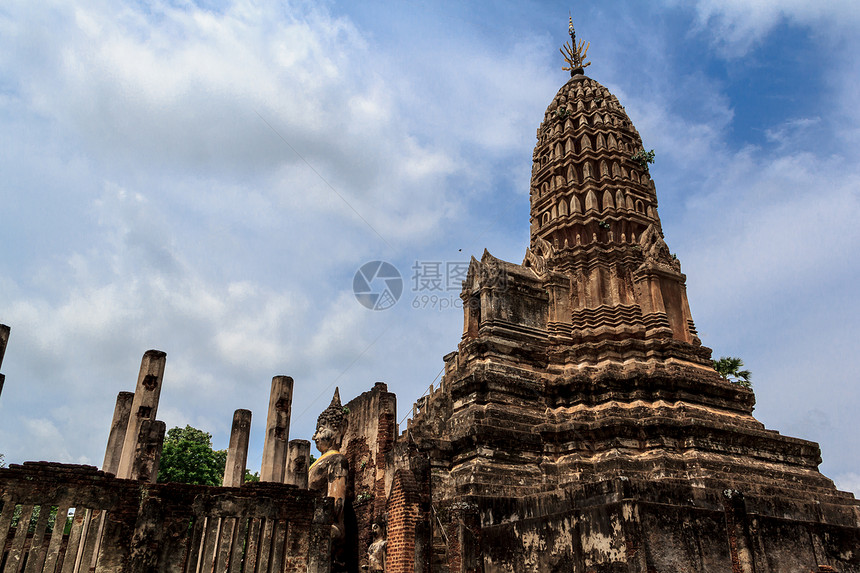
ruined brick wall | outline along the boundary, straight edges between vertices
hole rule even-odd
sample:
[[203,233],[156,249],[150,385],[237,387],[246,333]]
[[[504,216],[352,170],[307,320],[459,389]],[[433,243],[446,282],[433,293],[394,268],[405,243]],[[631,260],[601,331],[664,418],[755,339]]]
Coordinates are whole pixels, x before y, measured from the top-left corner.
[[22,570],[26,566],[28,571],[70,571],[76,562],[87,565],[85,570],[97,562],[103,571],[127,571],[130,560],[130,547],[138,511],[138,483],[126,480],[118,480],[91,467],[40,463],[29,463],[0,470],[0,539],[3,543],[0,558],[8,571]]
[[386,458],[393,447],[396,430],[396,396],[388,391],[385,383],[377,382],[371,390],[364,393],[347,403],[349,424],[344,439],[342,450],[349,463],[347,494],[354,510],[354,532],[348,532],[353,545],[354,558],[359,570],[367,563],[367,550],[373,540],[371,527],[375,521],[385,522],[386,506]]
[[100,571],[120,573],[175,571],[233,571],[327,573],[330,569],[332,501],[286,484],[249,484],[238,489],[176,484],[149,484],[117,478],[88,466],[30,462],[0,470],[0,539],[3,543],[0,564],[1,571],[54,572]]
[[384,515],[386,491],[385,468],[386,458],[393,449],[396,436],[396,410],[389,407],[380,410],[378,417],[378,431],[377,435],[373,490],[374,494],[374,504],[373,509],[375,519]]
[[[392,531],[399,531],[400,541],[406,541],[411,549],[412,564],[408,570],[415,573],[424,573],[437,570],[430,568],[434,559],[433,522],[433,513],[431,499],[431,470],[430,461],[426,453],[419,450],[415,443],[411,442],[408,432],[398,437],[385,459],[384,486],[388,493],[384,510],[389,524],[388,537],[390,544]],[[395,518],[392,512],[392,504],[403,510],[397,515],[409,517],[405,522],[403,517]],[[408,510],[404,509],[407,503],[408,497]]]
[[386,573],[415,573],[416,537],[416,529],[419,517],[420,490],[411,472],[407,470],[397,470],[387,504],[388,528],[386,564]]

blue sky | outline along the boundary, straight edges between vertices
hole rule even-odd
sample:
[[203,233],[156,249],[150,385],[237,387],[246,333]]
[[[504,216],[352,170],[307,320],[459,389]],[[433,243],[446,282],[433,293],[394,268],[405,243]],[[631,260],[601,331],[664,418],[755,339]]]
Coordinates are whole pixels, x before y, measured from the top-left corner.
[[[566,40],[567,11],[572,8],[579,37],[591,42],[589,75],[616,94],[656,158],[653,170],[667,242],[687,272],[690,304],[703,342],[719,355],[741,355],[753,373],[759,419],[773,430],[821,442],[824,472],[843,488],[860,492],[859,410],[853,341],[860,338],[857,292],[860,206],[860,59],[860,7],[854,2],[771,1],[617,2],[571,5],[552,2],[465,3],[109,2],[10,2],[0,7],[0,243],[0,321],[13,327],[3,369],[8,381],[0,399],[0,449],[12,463],[35,458],[100,465],[116,393],[133,388],[142,352],[153,347],[169,353],[159,415],[169,426],[191,424],[213,434],[216,447],[225,447],[234,408],[254,411],[249,466],[259,468],[270,377],[284,373],[296,378],[291,437],[309,437],[336,384],[347,400],[382,380],[399,396],[399,419],[438,375],[443,355],[455,349],[462,330],[461,310],[438,307],[458,300],[455,292],[414,292],[410,270],[415,261],[463,262],[486,249],[503,259],[520,262],[528,240],[528,182],[536,129],[550,100],[566,79],[558,49]],[[363,262],[382,259],[398,266],[407,286],[395,308],[373,312],[358,304],[351,291],[354,272]],[[418,308],[426,294],[442,294],[435,308]]]

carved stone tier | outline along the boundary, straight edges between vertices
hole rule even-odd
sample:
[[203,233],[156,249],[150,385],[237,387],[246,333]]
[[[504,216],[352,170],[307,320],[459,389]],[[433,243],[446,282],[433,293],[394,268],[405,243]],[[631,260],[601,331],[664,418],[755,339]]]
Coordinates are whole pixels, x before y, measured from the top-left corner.
[[[579,366],[571,353],[557,358],[530,335],[496,324],[461,342],[458,352],[448,354],[441,386],[419,402],[407,436],[430,458],[432,500],[448,543],[443,552],[440,532],[435,545],[456,571],[471,571],[468,558],[458,562],[451,555],[474,556],[473,565],[483,572],[518,570],[614,571],[621,564],[642,566],[629,571],[722,570],[773,572],[825,565],[844,571],[860,571],[860,557],[850,550],[860,542],[860,506],[851,493],[841,492],[817,470],[821,460],[818,444],[769,431],[751,415],[755,401],[752,391],[723,380],[715,371],[676,357],[694,346],[671,339],[640,342],[655,353],[636,361],[594,360],[599,366]],[[656,342],[668,345],[657,353]],[[451,551],[452,538],[460,544]]]
[[[604,237],[611,231],[615,237],[639,235],[651,224],[659,221],[655,188],[645,165],[631,158],[642,149],[642,141],[620,103],[605,87],[582,75],[577,75],[561,88],[549,106],[537,133],[538,143],[534,150],[531,189],[531,218],[532,238],[541,237],[554,245],[556,239],[561,247],[566,239],[572,247],[578,234],[583,245],[591,243],[594,234]],[[608,228],[597,224],[603,220],[610,224]]]
[[670,263],[634,248],[625,253],[598,249],[594,253],[579,251],[564,260],[539,237],[537,250],[528,249],[523,266],[499,260],[485,251],[480,262],[473,257],[461,297],[464,305],[464,343],[482,337],[495,340],[505,346],[515,342],[532,359],[554,369],[579,368],[609,361],[622,364],[628,361],[676,360],[711,369],[710,350],[700,345],[690,314],[684,286],[685,277]]

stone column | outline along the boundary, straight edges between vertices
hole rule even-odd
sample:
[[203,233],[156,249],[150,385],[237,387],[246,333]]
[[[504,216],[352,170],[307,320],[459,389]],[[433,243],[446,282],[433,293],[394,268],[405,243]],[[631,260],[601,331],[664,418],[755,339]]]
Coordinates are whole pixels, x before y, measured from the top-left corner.
[[142,421],[135,446],[129,479],[151,483],[156,483],[166,428],[165,422],[147,419]]
[[619,272],[617,263],[612,262],[607,270],[609,278],[609,286],[610,304],[616,306],[623,303],[621,295],[621,291],[619,283]]
[[0,366],[1,368],[8,340],[10,333],[10,327],[4,324],[0,324]]
[[569,306],[570,296],[570,288],[569,281],[566,281],[557,276],[551,275],[545,287],[549,295],[549,314],[547,319],[549,323],[564,324],[571,324],[571,315]]
[[106,448],[102,471],[114,474],[116,474],[118,470],[134,397],[134,393],[130,392],[119,392],[116,402],[115,409]]
[[[0,324],[0,366],[1,368],[10,332],[10,327],[4,324]],[[2,391],[5,380],[5,376],[0,372],[0,394],[2,394]]]
[[285,483],[295,485],[302,489],[308,489],[308,470],[310,463],[310,442],[307,440],[297,439],[289,441],[287,460],[285,472]]
[[597,308],[600,304],[599,270],[595,267],[587,270],[586,286],[587,308]]
[[283,483],[287,454],[293,385],[293,379],[288,376],[275,376],[272,381],[267,420],[267,425],[260,476],[260,482],[272,482]]
[[666,312],[664,304],[659,276],[651,275],[649,278],[649,287],[651,295],[652,312],[657,312],[664,313]]
[[234,412],[224,476],[222,484],[225,487],[240,487],[244,482],[246,467],[252,411],[244,409],[238,409]]
[[131,480],[134,461],[135,451],[142,425],[145,420],[155,420],[166,360],[166,353],[156,350],[148,350],[143,356],[138,380],[130,414],[117,473],[117,477]]

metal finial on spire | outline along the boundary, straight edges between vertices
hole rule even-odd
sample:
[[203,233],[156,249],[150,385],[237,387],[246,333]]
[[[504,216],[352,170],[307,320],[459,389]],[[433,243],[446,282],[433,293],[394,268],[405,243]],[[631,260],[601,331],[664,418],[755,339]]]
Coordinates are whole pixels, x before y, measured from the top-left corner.
[[583,40],[577,43],[572,19],[572,15],[569,14],[569,34],[571,39],[570,43],[565,45],[560,51],[564,58],[568,66],[563,66],[562,70],[570,71],[572,76],[583,73],[584,68],[590,65],[592,62],[584,62],[590,43],[586,44]]

